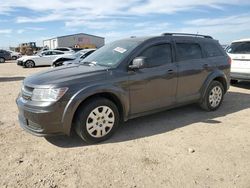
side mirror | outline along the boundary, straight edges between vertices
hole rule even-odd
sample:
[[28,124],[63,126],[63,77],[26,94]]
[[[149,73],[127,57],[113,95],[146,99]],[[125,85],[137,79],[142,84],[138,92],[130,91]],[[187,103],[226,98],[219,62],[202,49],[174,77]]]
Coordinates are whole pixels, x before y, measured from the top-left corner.
[[137,57],[134,59],[133,60],[131,65],[129,65],[129,69],[133,70],[138,69],[144,68],[145,66],[145,57]]

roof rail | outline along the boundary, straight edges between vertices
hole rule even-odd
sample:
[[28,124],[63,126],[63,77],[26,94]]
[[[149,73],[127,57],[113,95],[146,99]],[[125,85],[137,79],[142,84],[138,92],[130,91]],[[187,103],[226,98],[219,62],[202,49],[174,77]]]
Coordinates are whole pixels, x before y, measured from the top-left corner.
[[201,37],[206,38],[213,39],[211,36],[207,35],[194,34],[186,33],[164,33],[161,35],[166,36],[186,36]]

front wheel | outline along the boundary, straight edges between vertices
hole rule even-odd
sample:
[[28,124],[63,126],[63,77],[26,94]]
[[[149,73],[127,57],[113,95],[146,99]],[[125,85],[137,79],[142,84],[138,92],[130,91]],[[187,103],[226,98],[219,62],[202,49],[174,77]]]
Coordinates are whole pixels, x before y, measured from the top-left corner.
[[216,81],[212,81],[209,86],[203,99],[201,103],[200,104],[201,108],[202,108],[207,111],[212,111],[217,110],[220,106],[223,100],[224,94],[225,93],[223,85],[220,82]]
[[5,59],[1,57],[0,58],[0,63],[4,63],[5,61]]
[[28,68],[32,68],[36,65],[35,64],[32,60],[28,60],[27,62],[26,60],[25,67]]
[[111,101],[105,98],[95,98],[93,99],[88,101],[81,106],[78,110],[74,121],[76,133],[85,141],[88,143],[95,143],[103,141],[107,139],[112,136],[116,129],[118,128],[120,119],[118,110],[115,104]]

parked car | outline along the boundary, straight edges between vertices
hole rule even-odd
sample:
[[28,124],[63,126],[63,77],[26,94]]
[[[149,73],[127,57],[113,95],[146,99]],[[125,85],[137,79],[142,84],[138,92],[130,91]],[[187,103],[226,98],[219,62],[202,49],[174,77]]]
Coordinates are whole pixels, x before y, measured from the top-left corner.
[[239,80],[250,81],[250,39],[240,39],[242,40],[233,41],[231,45],[227,48],[228,55],[230,56],[232,60],[231,69],[231,83],[234,84],[238,82]]
[[69,53],[75,53],[75,52],[72,48],[64,47],[58,47],[53,50],[55,50],[64,51],[62,52]]
[[123,39],[106,45],[87,57],[79,65],[63,66],[30,76],[24,80],[21,92],[16,101],[19,111],[19,120],[21,127],[32,134],[41,136],[61,134],[69,135],[74,129],[83,140],[89,143],[94,143],[102,141],[110,137],[118,127],[121,121],[126,121],[130,119],[163,110],[190,103],[198,103],[204,110],[213,111],[219,108],[229,87],[230,67],[230,59],[217,41],[208,36],[199,35],[166,33],[161,36]]
[[11,55],[8,51],[4,50],[0,50],[0,63],[3,63],[7,60],[11,60]]
[[11,55],[11,59],[14,60],[15,60],[21,57],[23,55],[21,53],[10,50],[5,50],[8,51]]
[[42,53],[31,56],[24,56],[18,59],[16,64],[27,68],[31,68],[37,66],[51,66],[53,62],[54,59],[58,57],[63,56],[65,53],[61,51],[55,50],[45,50],[47,51],[43,51]]
[[53,67],[58,67],[58,66],[74,64],[79,64],[81,60],[82,60],[88,56],[89,55],[93,53],[96,49],[86,49],[82,50],[74,54],[66,54],[63,56],[56,58],[53,62]]

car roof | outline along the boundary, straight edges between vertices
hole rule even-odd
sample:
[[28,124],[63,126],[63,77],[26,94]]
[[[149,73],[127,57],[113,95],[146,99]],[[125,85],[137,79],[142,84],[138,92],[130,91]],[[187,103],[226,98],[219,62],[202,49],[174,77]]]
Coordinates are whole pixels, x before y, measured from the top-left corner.
[[196,37],[195,33],[194,35],[164,35],[153,36],[139,37],[133,36],[129,38],[121,39],[121,41],[123,40],[127,40],[139,42],[143,42],[148,40],[161,39],[165,38],[174,39],[188,40],[192,40],[207,41],[211,42],[212,41],[218,41],[214,39],[209,36],[202,37],[198,35]]
[[241,39],[232,41],[232,43],[239,42],[250,42],[250,38],[244,38],[246,39]]
[[64,51],[56,50],[47,50],[42,52],[46,53],[44,52],[51,52],[49,51],[55,52],[59,52],[66,53]]

